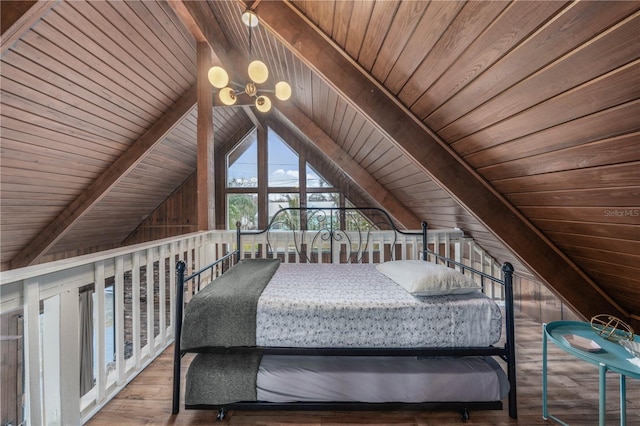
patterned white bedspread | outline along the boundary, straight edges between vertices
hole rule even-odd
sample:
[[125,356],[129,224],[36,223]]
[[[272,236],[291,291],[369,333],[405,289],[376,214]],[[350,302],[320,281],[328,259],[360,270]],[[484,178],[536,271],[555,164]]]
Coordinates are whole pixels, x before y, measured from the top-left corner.
[[497,304],[480,292],[461,295],[414,297],[376,269],[373,264],[281,264],[260,297],[257,308],[256,344],[260,346],[307,347],[459,347],[487,346],[495,343],[500,339],[502,324],[501,312]]

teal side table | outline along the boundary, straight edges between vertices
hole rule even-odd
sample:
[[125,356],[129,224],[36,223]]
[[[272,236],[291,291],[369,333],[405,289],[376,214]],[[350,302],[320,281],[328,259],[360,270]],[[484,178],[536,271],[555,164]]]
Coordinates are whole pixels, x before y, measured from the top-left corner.
[[[618,343],[607,340],[597,335],[591,328],[590,324],[586,322],[568,321],[558,321],[543,325],[543,350],[542,381],[543,389],[542,393],[543,417],[546,421],[549,417],[561,424],[568,425],[549,413],[547,403],[547,341],[550,341],[568,353],[582,360],[599,367],[599,426],[605,426],[606,382],[606,372],[611,371],[620,374],[620,422],[621,426],[626,426],[626,376],[640,380],[640,368],[629,361],[634,356]],[[600,346],[601,350],[594,352],[579,349],[570,345],[563,335],[572,334],[592,340]],[[640,340],[640,336],[634,334],[634,340]]]

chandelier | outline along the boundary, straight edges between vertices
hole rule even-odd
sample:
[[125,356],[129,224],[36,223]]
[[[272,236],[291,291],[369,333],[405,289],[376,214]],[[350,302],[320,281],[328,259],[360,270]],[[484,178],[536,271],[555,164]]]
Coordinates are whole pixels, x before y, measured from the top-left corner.
[[[258,89],[257,85],[267,81],[269,74],[267,66],[261,60],[253,60],[248,67],[248,75],[251,80],[243,87],[240,83],[230,82],[239,89],[231,88],[228,74],[221,66],[214,66],[209,69],[208,74],[208,78],[210,82],[215,88],[220,89],[218,95],[221,102],[225,105],[231,106],[237,102],[238,95],[243,93],[249,96],[255,98],[255,105],[258,110],[262,112],[268,112],[271,108],[271,101],[263,92],[274,93],[277,98],[283,101],[289,100],[291,93],[291,87],[287,82],[283,81],[278,82],[273,90]],[[251,59],[252,37],[252,29],[258,25],[258,17],[254,11],[248,9],[242,15],[242,20],[249,30],[249,56]]]

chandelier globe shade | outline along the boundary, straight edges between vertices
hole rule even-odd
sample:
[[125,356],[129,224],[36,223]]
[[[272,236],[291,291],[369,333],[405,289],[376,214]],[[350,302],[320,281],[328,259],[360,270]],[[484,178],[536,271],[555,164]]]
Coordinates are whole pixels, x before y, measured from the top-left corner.
[[275,95],[279,100],[284,101],[288,100],[291,96],[292,91],[290,86],[287,82],[283,81],[281,81],[276,84],[275,89]]
[[271,108],[271,101],[268,97],[264,96],[259,96],[256,100],[256,107],[259,111],[264,113],[269,111]]
[[230,87],[226,87],[222,89],[221,89],[219,93],[219,97],[222,103],[228,106],[234,105],[235,104],[237,100],[237,96],[236,95],[235,90]]
[[211,85],[216,88],[221,89],[227,86],[229,82],[229,77],[226,71],[222,67],[218,66],[214,66],[209,69],[208,74],[208,79]]
[[[245,105],[245,99],[250,98],[255,98],[255,106],[257,110],[264,113],[270,111],[272,104],[271,98],[264,93],[273,93],[278,100],[285,101],[291,98],[292,92],[291,86],[285,81],[280,81],[276,84],[274,89],[267,89],[259,88],[257,85],[265,83],[269,78],[269,69],[265,63],[255,58],[248,66],[247,70],[250,81],[243,85],[230,79],[229,75],[225,69],[219,66],[214,66],[209,69],[207,77],[211,85],[217,89],[219,89],[218,96],[222,104],[226,106],[231,106],[237,103],[239,94],[246,95],[240,105]],[[242,15],[242,21],[249,29],[249,58],[252,58],[252,28],[257,27],[259,22],[257,14],[252,10],[248,9]]]
[[242,17],[242,22],[248,27],[256,27],[258,24],[258,19],[257,14],[252,10],[248,9],[243,12]]
[[248,69],[248,74],[251,80],[257,84],[261,84],[265,82],[268,78],[269,74],[267,66],[263,62],[259,60],[254,60],[249,64]]

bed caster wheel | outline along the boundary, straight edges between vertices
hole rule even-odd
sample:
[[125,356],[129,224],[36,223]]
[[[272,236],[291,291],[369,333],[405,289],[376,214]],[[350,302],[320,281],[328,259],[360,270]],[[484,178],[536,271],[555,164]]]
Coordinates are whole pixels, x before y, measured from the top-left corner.
[[469,412],[467,409],[463,409],[461,414],[461,418],[463,422],[467,422],[468,421],[470,417]]
[[226,411],[224,408],[220,408],[216,417],[217,422],[218,421],[223,421],[226,415]]

